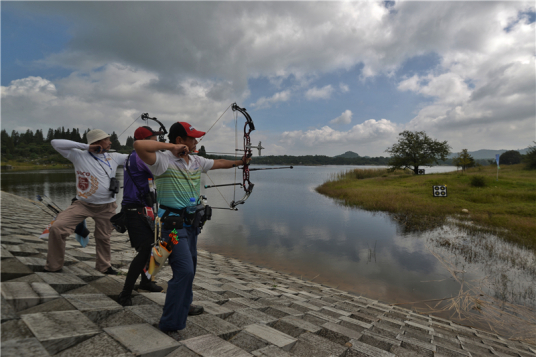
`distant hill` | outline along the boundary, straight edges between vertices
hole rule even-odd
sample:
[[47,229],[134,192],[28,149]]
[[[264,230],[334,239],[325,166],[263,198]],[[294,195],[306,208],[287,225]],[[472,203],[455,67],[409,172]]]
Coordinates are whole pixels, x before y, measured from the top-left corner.
[[[496,150],[482,149],[477,151],[467,152],[475,159],[494,159],[496,154],[501,154],[510,150]],[[517,150],[515,151],[519,151],[522,155],[526,154],[529,148],[524,148],[526,149]],[[455,157],[458,153],[458,152],[449,155],[449,159]]]
[[356,153],[352,151],[348,151],[344,153],[345,154],[335,156],[335,157],[346,158],[356,158],[360,157],[359,154]]

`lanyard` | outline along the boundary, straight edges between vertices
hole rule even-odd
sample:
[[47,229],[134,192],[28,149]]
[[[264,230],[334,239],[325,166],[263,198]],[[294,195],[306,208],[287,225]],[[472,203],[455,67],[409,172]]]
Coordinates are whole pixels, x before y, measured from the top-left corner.
[[[109,164],[108,160],[104,161],[99,158],[95,156],[90,152],[89,152],[90,154],[94,159],[104,163],[110,168],[111,171],[112,169],[110,163]],[[105,153],[103,153],[104,158],[106,159]]]

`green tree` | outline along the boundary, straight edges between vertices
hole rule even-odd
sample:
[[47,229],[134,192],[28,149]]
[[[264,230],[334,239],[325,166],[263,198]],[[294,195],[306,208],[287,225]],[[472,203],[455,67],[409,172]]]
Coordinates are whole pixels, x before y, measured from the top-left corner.
[[121,151],[121,145],[118,139],[118,137],[116,133],[115,134],[115,130],[114,132],[112,132],[110,139],[112,144],[111,145],[111,149],[119,151],[120,149]]
[[38,129],[39,130],[36,130],[34,137],[34,143],[36,143],[38,145],[42,145],[44,142],[43,131]]
[[47,135],[46,142],[49,142],[54,139],[54,130],[51,128],[49,128]]
[[521,163],[522,157],[520,153],[518,151],[514,150],[509,150],[500,155],[499,159],[499,163],[502,164],[507,165],[511,165]]
[[407,168],[413,170],[415,174],[418,174],[418,170],[420,166],[430,166],[434,163],[438,165],[440,160],[445,161],[450,152],[450,147],[446,141],[440,142],[431,138],[423,131],[417,132],[407,131],[403,131],[399,136],[398,142],[386,150],[391,156],[389,163],[391,170]]
[[126,145],[125,146],[131,149],[133,148],[134,140],[134,138],[130,136],[128,136],[126,141]]
[[453,164],[457,166],[457,167],[461,167],[463,172],[464,171],[470,167],[474,167],[476,163],[475,162],[474,158],[469,154],[467,149],[462,149],[462,150],[457,156],[453,158]]
[[82,141],[83,143],[87,143],[87,132],[91,131],[88,129],[86,130],[85,130],[82,137]]
[[4,128],[1,132],[1,153],[4,154],[12,154],[14,151],[14,146],[12,138],[9,135],[5,129]]
[[536,169],[536,142],[534,142],[535,145],[529,148],[524,158],[524,162],[526,163],[526,168],[529,169]]
[[14,148],[15,147],[19,144],[20,140],[20,136],[18,132],[14,130],[13,130],[11,135],[11,139],[13,143]]
[[202,157],[206,157],[207,153],[206,155],[206,151],[204,146],[203,144],[199,150],[198,155]]

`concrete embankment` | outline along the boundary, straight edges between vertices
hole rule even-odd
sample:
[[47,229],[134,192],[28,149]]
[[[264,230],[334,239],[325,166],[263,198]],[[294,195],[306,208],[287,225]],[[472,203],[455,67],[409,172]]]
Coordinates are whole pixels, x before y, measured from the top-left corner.
[[[459,325],[441,318],[416,314],[409,310],[351,294],[205,251],[199,251],[197,274],[194,281],[194,304],[205,306],[205,314],[188,318],[187,326],[175,339],[156,329],[164,305],[165,293],[134,292],[133,306],[123,307],[116,302],[126,276],[105,276],[94,269],[95,246],[93,238],[85,249],[72,236],[67,241],[65,266],[62,273],[45,273],[44,268],[47,249],[47,241],[37,238],[51,219],[29,200],[2,192],[1,317],[1,356],[203,356],[406,356],[536,356],[536,347],[522,342],[509,340],[498,335]],[[125,272],[135,252],[130,246],[127,235],[115,233],[111,237],[113,266]],[[157,275],[157,282],[164,287],[172,273],[168,266]],[[92,220],[88,219],[89,230],[93,228]]]

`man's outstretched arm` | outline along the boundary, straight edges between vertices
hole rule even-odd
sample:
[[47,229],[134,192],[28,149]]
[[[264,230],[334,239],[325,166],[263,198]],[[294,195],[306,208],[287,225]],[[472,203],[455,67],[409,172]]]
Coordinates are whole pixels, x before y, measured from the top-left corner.
[[[246,160],[243,156],[241,160],[232,160],[220,159],[214,160],[214,163],[211,169],[211,170],[218,169],[226,169],[243,165]],[[252,159],[247,159],[248,164],[251,160]]]

